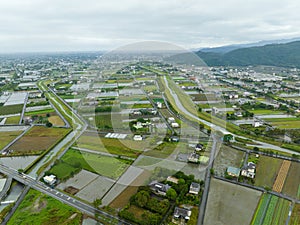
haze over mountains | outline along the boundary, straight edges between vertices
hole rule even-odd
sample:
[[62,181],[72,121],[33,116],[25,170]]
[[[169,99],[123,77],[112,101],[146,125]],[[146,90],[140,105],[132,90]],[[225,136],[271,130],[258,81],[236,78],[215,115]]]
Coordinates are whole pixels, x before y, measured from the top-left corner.
[[285,67],[300,67],[300,39],[283,40],[278,41],[274,44],[269,44],[269,41],[265,41],[252,44],[240,45],[234,45],[215,48],[206,48],[196,52],[196,53],[207,65],[212,66],[237,66],[260,65],[280,66]]

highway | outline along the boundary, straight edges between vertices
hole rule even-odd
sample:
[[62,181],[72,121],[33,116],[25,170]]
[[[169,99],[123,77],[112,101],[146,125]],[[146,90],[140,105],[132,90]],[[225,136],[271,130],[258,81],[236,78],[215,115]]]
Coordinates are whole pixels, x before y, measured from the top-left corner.
[[17,181],[29,187],[39,191],[52,197],[79,210],[84,213],[94,217],[97,214],[107,217],[107,218],[119,221],[119,223],[127,225],[131,224],[117,217],[111,215],[101,210],[95,208],[81,201],[63,193],[57,190],[53,189],[49,187],[45,184],[27,175],[22,173],[22,174],[15,170],[4,165],[0,165],[0,172],[8,176],[12,177]]

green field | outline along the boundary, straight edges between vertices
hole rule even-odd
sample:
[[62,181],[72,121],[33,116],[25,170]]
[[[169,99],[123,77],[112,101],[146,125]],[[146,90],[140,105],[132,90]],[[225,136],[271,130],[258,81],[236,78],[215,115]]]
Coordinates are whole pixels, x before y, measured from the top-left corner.
[[100,152],[108,153],[116,155],[126,156],[128,157],[135,158],[140,154],[142,150],[148,146],[148,143],[143,142],[139,142],[131,140],[121,140],[105,138],[101,138],[96,134],[83,134],[76,143],[76,146],[80,148],[84,148]]
[[186,144],[185,144],[181,142],[178,143],[164,142],[153,149],[144,153],[144,155],[149,156],[151,156],[157,158],[166,158],[173,154],[177,155],[178,151],[182,152],[186,152],[185,151],[187,148]]
[[27,225],[31,224],[38,225],[51,225],[55,224],[74,225],[81,225],[82,216],[81,212],[53,198],[39,192],[35,190],[31,189],[18,207],[16,211],[8,222],[7,225]]
[[252,221],[251,225],[259,225],[261,224],[263,220],[264,214],[268,206],[269,202],[271,198],[271,195],[269,194],[263,194],[261,198],[255,213],[253,218]]
[[278,225],[285,224],[286,220],[287,219],[289,210],[290,202],[282,198],[280,198],[276,196],[268,194],[263,194],[257,208],[253,218],[252,221],[251,225]]
[[52,113],[56,111],[53,109],[46,109],[44,110],[39,110],[30,112],[26,112],[25,115],[26,116],[33,116],[43,114]]
[[6,120],[5,124],[19,124],[20,120],[20,116],[14,116],[12,117],[8,117]]
[[300,199],[300,163],[294,162],[292,162],[291,166],[290,166],[288,174],[286,178],[282,192],[287,195],[296,198]]
[[300,204],[295,204],[293,210],[289,224],[290,225],[299,225],[300,223]]
[[271,188],[272,187],[283,160],[270,157],[264,156],[261,155],[258,162],[257,167],[255,180],[255,184],[256,186],[267,187]]
[[83,169],[108,177],[115,179],[119,177],[128,167],[132,162],[128,160],[119,159],[112,157],[95,154],[83,152],[74,149],[70,149],[64,154],[59,163],[53,166],[49,172],[54,174],[61,178],[65,179],[71,176],[75,173]]
[[280,110],[276,110],[260,109],[255,109],[253,110],[249,110],[249,112],[254,113],[256,115],[271,115],[284,114],[285,112]]
[[5,115],[14,114],[21,113],[23,108],[23,104],[18,104],[20,105],[14,105],[4,106],[0,106],[0,115]]
[[265,121],[271,124],[271,125],[281,129],[296,129],[296,128],[300,129],[300,118],[297,117],[293,118],[295,117],[291,118],[279,118],[265,119]]

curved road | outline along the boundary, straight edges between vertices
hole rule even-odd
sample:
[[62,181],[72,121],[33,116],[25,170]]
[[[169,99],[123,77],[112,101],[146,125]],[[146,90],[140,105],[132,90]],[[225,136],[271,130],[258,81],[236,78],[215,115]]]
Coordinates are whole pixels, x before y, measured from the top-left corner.
[[[226,134],[226,133],[229,134],[233,135],[234,137],[245,138],[242,136],[240,136],[232,133],[228,131],[224,128],[207,121],[204,120],[198,117],[191,113],[183,106],[176,93],[173,92],[173,90],[171,90],[169,86],[168,81],[166,78],[166,76],[164,76],[164,80],[166,84],[166,86],[174,99],[177,106],[183,113],[194,119],[195,119],[208,126],[215,130],[219,131]],[[291,154],[295,154],[300,155],[300,153],[293,151],[274,145],[259,141],[254,140],[252,140],[258,144],[257,147],[260,147],[273,149],[279,151],[280,151]]]

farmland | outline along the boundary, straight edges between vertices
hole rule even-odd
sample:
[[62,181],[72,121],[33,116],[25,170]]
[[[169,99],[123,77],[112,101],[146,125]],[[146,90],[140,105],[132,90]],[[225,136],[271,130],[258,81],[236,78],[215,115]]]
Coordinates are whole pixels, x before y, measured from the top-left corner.
[[[284,193],[295,198],[296,198],[300,199],[300,163],[294,162],[292,162],[282,191]],[[299,196],[298,194],[299,192]]]
[[255,185],[263,187],[273,187],[274,182],[277,176],[279,170],[282,164],[283,160],[278,159],[261,155],[258,162],[257,167],[255,181]]
[[282,163],[282,164],[277,177],[274,183],[273,187],[273,191],[280,192],[281,192],[282,189],[287,175],[291,164],[291,161],[284,160]]
[[59,117],[61,116],[55,115],[51,116],[48,118],[48,121],[54,125],[55,126],[63,126],[65,125],[64,121]]
[[17,155],[30,154],[39,154],[51,148],[63,138],[70,131],[69,129],[55,128],[49,128],[42,126],[34,126],[12,145],[9,148],[13,154]]
[[81,224],[82,216],[80,212],[73,208],[60,202],[60,201],[53,199],[53,198],[39,192],[31,189],[25,197],[24,199],[17,209],[17,210],[7,224],[10,225],[20,224],[50,225],[54,224],[77,225]]
[[101,138],[96,134],[90,134],[86,133],[80,137],[76,143],[77,147],[84,148],[100,152],[108,153],[118,155],[130,157],[135,158],[140,154],[142,149],[143,151],[147,146],[148,144],[143,142],[139,142],[131,140],[121,140],[105,138]]
[[299,225],[300,221],[300,204],[295,204],[293,210],[289,224],[290,225]]
[[244,156],[244,153],[240,151],[238,151],[228,146],[224,145],[222,145],[220,151],[219,151],[214,164],[214,169],[216,174],[222,176],[223,176],[228,166],[238,167],[239,168],[242,164]]
[[20,116],[14,116],[12,117],[8,117],[5,122],[5,124],[19,124],[20,118]]
[[0,132],[0,149],[4,148],[4,147],[16,138],[16,137],[22,133],[22,131],[8,131],[6,132]]
[[119,159],[112,157],[102,155],[83,152],[77,150],[71,149],[65,153],[61,159],[57,164],[53,166],[49,172],[55,174],[60,179],[64,180],[78,172],[82,169],[115,179],[119,177],[128,167],[131,162],[132,161]]
[[205,215],[204,221],[204,225],[219,224],[242,225],[246,225],[250,224],[253,214],[261,196],[261,192],[250,189],[232,184],[218,180],[212,179],[208,198],[208,202]]
[[286,200],[273,195],[268,194],[264,194],[261,199],[254,216],[251,224],[254,225],[278,225],[285,224],[286,220],[287,220],[290,204],[290,202]]
[[21,104],[17,105],[14,105],[0,106],[0,115],[5,115],[14,114],[21,113],[22,109],[23,109],[23,105]]
[[296,117],[291,117],[293,118],[279,118],[265,119],[265,121],[269,122],[271,125],[281,129],[292,129],[299,128],[300,126],[300,118]]

